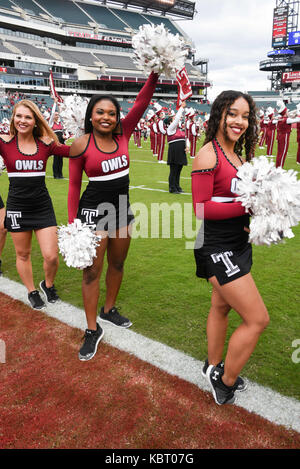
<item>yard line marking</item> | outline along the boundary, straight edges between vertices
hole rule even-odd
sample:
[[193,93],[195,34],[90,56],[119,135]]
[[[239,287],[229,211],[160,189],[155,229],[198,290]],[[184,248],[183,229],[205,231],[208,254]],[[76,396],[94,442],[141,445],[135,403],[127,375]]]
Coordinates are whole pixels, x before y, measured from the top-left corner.
[[[105,330],[104,341],[113,347],[131,354],[148,363],[197,386],[204,391],[211,391],[206,379],[202,377],[201,372],[204,363],[164,344],[145,337],[129,329],[120,330],[106,323],[104,324],[100,321]],[[236,394],[236,402],[239,406],[272,422],[300,432],[300,402],[295,399],[284,396],[271,389],[249,381],[247,391]],[[64,302],[60,302],[56,305],[48,304],[43,312],[59,321],[84,331],[86,327],[85,311]],[[27,290],[23,285],[4,277],[0,277],[0,291],[5,294],[28,305],[27,300]]]

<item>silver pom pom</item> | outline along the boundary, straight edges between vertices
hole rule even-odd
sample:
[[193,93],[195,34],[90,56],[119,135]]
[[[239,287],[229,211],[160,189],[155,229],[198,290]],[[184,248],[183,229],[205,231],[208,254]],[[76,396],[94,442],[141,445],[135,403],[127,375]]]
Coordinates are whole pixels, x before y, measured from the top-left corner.
[[146,24],[139,27],[139,31],[132,39],[132,45],[135,52],[135,62],[140,69],[143,70],[146,75],[149,75],[152,71],[170,78],[176,75],[176,71],[183,69],[185,58],[187,54],[187,48],[182,38],[177,34],[175,35],[170,33],[163,24],[153,26],[155,25]]
[[63,257],[68,267],[72,267],[80,269],[83,269],[93,264],[93,260],[96,255],[96,247],[100,244],[101,236],[96,235],[88,225],[82,223],[80,219],[75,219],[73,223],[66,226],[63,225],[58,228],[58,243],[59,251]]
[[285,170],[281,168],[276,168],[273,162],[269,161],[266,156],[260,156],[247,163],[240,167],[237,173],[238,180],[236,192],[239,196],[235,199],[241,202],[245,209],[253,215],[250,224],[250,232],[249,241],[257,245],[269,245],[279,243],[285,238],[291,238],[295,236],[290,228],[299,224],[300,220],[300,182],[297,178],[297,172],[293,170]]
[[86,110],[88,102],[88,99],[75,94],[66,97],[63,103],[59,104],[60,113],[60,117],[63,123],[64,128],[68,133],[72,135],[76,138],[84,134],[84,123]]

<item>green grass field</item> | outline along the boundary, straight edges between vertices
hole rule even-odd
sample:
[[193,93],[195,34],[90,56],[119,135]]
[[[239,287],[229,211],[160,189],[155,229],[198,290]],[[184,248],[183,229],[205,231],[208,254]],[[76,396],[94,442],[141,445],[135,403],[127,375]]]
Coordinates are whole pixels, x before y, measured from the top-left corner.
[[[174,232],[175,218],[186,209],[191,214],[191,189],[190,176],[192,159],[182,172],[181,185],[187,194],[169,194],[167,185],[169,170],[168,165],[158,164],[149,149],[149,141],[138,150],[131,139],[130,199],[136,215],[135,233],[125,266],[125,274],[117,304],[133,323],[132,330],[182,351],[200,360],[205,360],[207,351],[206,336],[206,319],[210,304],[211,287],[206,281],[196,278],[193,252],[185,243],[193,241],[192,233],[180,229],[184,226],[179,221]],[[283,244],[269,247],[253,246],[254,263],[252,273],[263,297],[271,318],[270,325],[261,337],[251,358],[243,371],[243,376],[269,387],[285,395],[300,399],[300,362],[300,344],[295,348],[296,338],[300,342],[299,290],[300,280],[299,266],[300,260],[300,226],[293,228],[295,237]],[[82,308],[81,285],[82,272],[67,267],[61,257],[56,286],[61,297],[65,301]],[[55,208],[58,224],[67,224],[68,162],[64,159],[64,180],[53,180],[52,175],[52,158],[49,158],[46,182]],[[15,253],[9,234],[2,256],[4,275],[20,282],[15,266]],[[162,203],[172,204],[177,216],[171,215],[171,231],[169,236],[161,219],[151,209],[160,207]],[[39,248],[34,237],[32,259],[36,285],[43,279],[42,260]],[[296,164],[296,135],[293,129],[285,169],[300,169]],[[6,200],[8,180],[5,172],[0,179],[2,199]],[[230,314],[229,336],[240,321],[238,316],[233,310]],[[103,275],[101,282],[101,307],[105,294],[105,280]],[[194,233],[196,231],[195,219],[192,215]],[[262,150],[257,150],[257,155],[266,153]],[[86,188],[87,176],[82,186]],[[277,154],[275,142],[273,154]]]

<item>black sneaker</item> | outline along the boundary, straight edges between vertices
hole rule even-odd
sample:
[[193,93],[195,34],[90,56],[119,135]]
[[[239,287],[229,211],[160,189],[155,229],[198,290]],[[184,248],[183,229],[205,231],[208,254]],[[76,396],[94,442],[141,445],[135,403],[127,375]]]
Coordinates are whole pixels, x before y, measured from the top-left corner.
[[88,329],[85,330],[84,338],[84,342],[79,352],[79,360],[83,361],[87,361],[93,358],[97,351],[97,349],[98,345],[104,334],[104,332],[97,322],[97,329],[96,331]]
[[133,324],[130,320],[125,317],[121,316],[116,307],[111,308],[108,313],[104,313],[104,307],[102,307],[100,311],[100,319],[104,321],[108,322],[118,327],[127,328],[128,328]]
[[28,299],[29,303],[33,309],[35,309],[39,310],[45,307],[45,304],[41,297],[39,292],[37,291],[39,290],[34,290],[28,294]]
[[[235,384],[236,388],[236,391],[242,392],[246,390],[247,388],[247,384],[245,380],[242,377],[238,376],[238,377]],[[208,360],[209,359],[206,359],[203,367],[201,373],[203,377],[207,377],[206,374],[209,365]],[[222,371],[222,375],[224,372],[224,363],[222,360],[220,363],[216,365],[216,367],[221,369]]]
[[59,296],[58,296],[54,285],[51,287],[50,288],[46,287],[45,280],[44,280],[39,283],[40,288],[44,294],[48,303],[55,303],[60,300]]
[[229,404],[234,403],[235,399],[234,390],[235,392],[235,386],[229,387],[223,383],[221,378],[223,373],[221,369],[216,367],[212,365],[209,365],[206,375],[210,384],[215,401],[218,405]]

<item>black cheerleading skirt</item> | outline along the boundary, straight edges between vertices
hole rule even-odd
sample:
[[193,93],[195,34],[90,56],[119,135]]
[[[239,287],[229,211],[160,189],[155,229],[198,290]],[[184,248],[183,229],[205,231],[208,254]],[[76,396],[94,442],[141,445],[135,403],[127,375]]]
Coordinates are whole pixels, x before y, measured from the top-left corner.
[[11,178],[6,207],[5,228],[10,232],[21,232],[41,229],[57,225],[56,219],[51,199],[45,184],[44,177],[26,178],[25,182],[23,178]]
[[252,266],[252,246],[248,241],[249,234],[243,229],[249,227],[249,216],[243,216],[231,219],[216,221],[204,221],[197,238],[195,245],[194,254],[196,265],[196,276],[207,280],[215,275],[220,285],[223,285],[232,281],[249,273]]
[[129,199],[129,184],[126,183],[124,186],[115,186],[113,190],[111,184],[109,189],[102,182],[94,181],[90,181],[80,200],[77,216],[82,222],[90,226],[97,231],[105,231],[109,233],[113,233],[120,228],[127,226],[134,222],[134,216],[131,209]]

